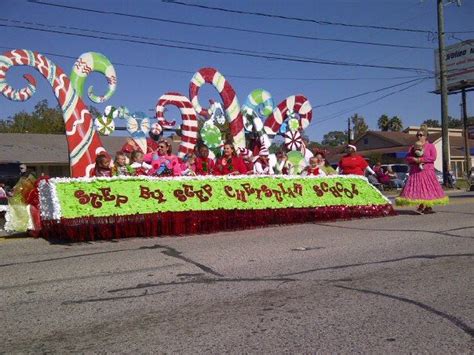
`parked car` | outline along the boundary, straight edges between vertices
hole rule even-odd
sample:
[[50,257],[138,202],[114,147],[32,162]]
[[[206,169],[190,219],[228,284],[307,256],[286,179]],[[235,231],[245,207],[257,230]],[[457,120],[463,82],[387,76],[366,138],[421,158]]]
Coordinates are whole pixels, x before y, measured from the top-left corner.
[[386,171],[388,171],[388,168],[392,168],[391,169],[396,175],[399,180],[402,181],[404,187],[409,174],[409,166],[406,164],[385,164],[381,166]]
[[[443,183],[443,175],[442,171],[435,169],[435,173],[438,181],[442,186]],[[457,180],[452,171],[449,171],[450,176],[453,187],[456,185]]]
[[16,161],[0,161],[0,183],[4,183],[7,188],[12,188],[16,184],[20,177],[21,172],[20,171],[20,162]]

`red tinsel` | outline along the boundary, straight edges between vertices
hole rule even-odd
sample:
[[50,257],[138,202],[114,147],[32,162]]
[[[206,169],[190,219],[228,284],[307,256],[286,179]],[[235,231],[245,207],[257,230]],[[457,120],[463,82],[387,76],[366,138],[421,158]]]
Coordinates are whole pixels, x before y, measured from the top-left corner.
[[70,219],[62,219],[58,221],[42,221],[41,236],[47,239],[71,241],[83,241],[135,237],[181,236],[182,235],[212,233],[221,231],[238,230],[261,227],[269,225],[290,224],[369,217],[377,217],[397,215],[391,204],[384,205],[364,206],[332,206],[313,208],[300,208],[249,210],[229,210],[203,211],[169,212],[136,215],[101,217],[89,217]]

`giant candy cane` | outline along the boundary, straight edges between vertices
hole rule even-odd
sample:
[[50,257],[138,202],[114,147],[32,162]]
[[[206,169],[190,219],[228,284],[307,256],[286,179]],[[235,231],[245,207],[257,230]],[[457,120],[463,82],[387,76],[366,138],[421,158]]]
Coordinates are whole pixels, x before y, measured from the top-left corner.
[[293,111],[299,114],[299,130],[302,131],[308,126],[312,118],[312,108],[308,99],[302,95],[293,95],[284,100],[274,109],[272,114],[265,122],[265,132],[270,135],[274,135],[278,133],[283,122]]
[[181,128],[182,132],[181,143],[179,148],[178,157],[182,158],[187,154],[193,152],[197,139],[198,125],[197,116],[192,104],[187,97],[179,93],[174,92],[170,92],[161,96],[158,101],[156,107],[156,117],[160,125],[165,127],[174,126],[175,122],[169,122],[164,119],[164,110],[166,105],[174,105],[180,109],[182,120],[182,124]]
[[9,69],[13,66],[29,66],[33,67],[41,73],[50,83],[61,106],[65,123],[71,170],[71,177],[77,177],[88,176],[90,171],[94,166],[96,154],[105,151],[98,135],[94,128],[92,118],[86,106],[71,85],[69,78],[64,74],[63,70],[41,54],[27,50],[13,50],[0,55],[0,92],[7,98],[14,101],[26,101],[36,92],[36,82],[33,77],[26,75],[28,85],[24,88],[17,90],[10,86],[6,80],[6,76]]
[[91,85],[88,89],[88,95],[91,100],[96,103],[102,103],[108,100],[114,93],[116,89],[117,81],[115,69],[107,57],[99,53],[93,52],[88,52],[81,55],[76,61],[71,72],[70,77],[71,83],[80,97],[83,97],[83,93],[86,77],[92,72],[100,72],[106,77],[108,84],[108,90],[106,94],[102,96],[98,96],[93,93],[93,88]]
[[230,123],[230,127],[234,142],[233,143],[235,148],[245,148],[245,136],[242,113],[241,115],[238,99],[234,90],[228,81],[224,77],[223,75],[213,68],[202,68],[192,78],[189,91],[191,101],[197,113],[202,116],[207,117],[209,116],[208,110],[202,108],[199,103],[198,96],[199,90],[202,85],[206,83],[212,84],[218,91],[223,101],[224,107]]

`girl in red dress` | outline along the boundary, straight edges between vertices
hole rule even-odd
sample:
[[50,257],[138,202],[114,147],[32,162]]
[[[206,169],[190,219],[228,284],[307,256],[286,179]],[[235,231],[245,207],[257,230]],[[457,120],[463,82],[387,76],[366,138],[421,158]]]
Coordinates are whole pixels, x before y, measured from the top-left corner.
[[224,146],[224,153],[222,157],[217,160],[216,166],[214,172],[215,175],[238,175],[247,173],[247,169],[242,159],[236,155],[235,150],[232,144],[226,143]]
[[195,171],[197,175],[211,175],[214,173],[215,163],[213,159],[209,158],[209,150],[207,146],[203,145],[199,147],[199,155],[196,159],[195,164]]

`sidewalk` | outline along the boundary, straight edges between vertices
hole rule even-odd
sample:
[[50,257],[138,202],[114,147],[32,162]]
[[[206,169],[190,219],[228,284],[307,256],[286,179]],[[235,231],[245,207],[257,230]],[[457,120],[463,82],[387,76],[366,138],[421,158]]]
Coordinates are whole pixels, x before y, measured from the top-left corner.
[[[474,198],[474,192],[469,192],[464,189],[448,189],[450,190],[445,190],[446,195],[451,196],[455,196],[465,194],[472,195]],[[381,191],[383,195],[384,195],[389,198],[393,198],[398,197],[401,191],[401,189],[399,190],[389,190]]]

